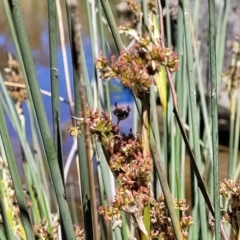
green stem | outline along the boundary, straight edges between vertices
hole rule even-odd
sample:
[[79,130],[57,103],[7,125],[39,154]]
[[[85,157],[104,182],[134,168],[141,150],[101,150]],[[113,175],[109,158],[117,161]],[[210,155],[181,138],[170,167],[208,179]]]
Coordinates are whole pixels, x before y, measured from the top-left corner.
[[[4,191],[3,187],[2,176],[0,176],[0,207],[2,219],[3,226],[7,239],[15,239],[12,227],[8,218],[9,215],[6,210],[5,206],[4,201],[6,197],[6,195],[4,198]],[[10,211],[14,211],[13,209]]]
[[221,219],[220,212],[220,205],[219,182],[219,177],[218,154],[218,120],[217,109],[218,105],[217,100],[217,81],[216,58],[216,44],[215,21],[215,0],[208,0],[209,14],[209,43],[210,49],[209,47],[210,57],[210,69],[211,91],[211,107],[212,129],[212,135],[213,157],[213,168],[214,190],[214,197],[215,219],[215,239],[220,240],[221,238],[220,223]]
[[6,158],[7,159],[10,172],[14,187],[17,200],[20,212],[20,216],[25,232],[27,239],[31,240],[35,240],[33,230],[27,208],[24,194],[21,182],[16,164],[12,147],[11,148],[11,143],[7,129],[7,127],[2,106],[2,104],[0,104],[0,134],[2,138],[4,150],[5,150]]
[[50,65],[51,87],[52,113],[53,129],[53,133],[54,145],[57,155],[57,158],[59,163],[59,167],[62,175],[62,179],[64,179],[63,174],[63,166],[62,145],[60,116],[59,93],[59,82],[58,75],[57,52],[57,33],[56,28],[57,30],[56,19],[56,4],[55,0],[48,0],[48,21],[49,39],[49,43]]
[[36,113],[38,126],[40,130],[42,139],[48,162],[51,176],[60,211],[60,217],[61,217],[66,235],[66,239],[75,239],[71,217],[70,213],[65,196],[65,192],[59,167],[56,153],[53,142],[51,137],[51,133],[49,127],[46,114],[43,103],[42,98],[37,79],[34,65],[33,60],[31,54],[30,46],[28,42],[27,35],[23,23],[19,4],[17,0],[12,0],[10,6],[13,19],[20,48],[23,58],[24,66],[26,71],[27,77],[26,81],[29,85],[34,107]]

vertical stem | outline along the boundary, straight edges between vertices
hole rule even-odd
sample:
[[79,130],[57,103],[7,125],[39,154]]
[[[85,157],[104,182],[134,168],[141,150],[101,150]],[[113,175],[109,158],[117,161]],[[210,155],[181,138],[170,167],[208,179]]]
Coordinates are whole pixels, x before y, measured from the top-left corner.
[[64,189],[56,153],[51,136],[46,114],[43,103],[42,98],[37,79],[36,74],[35,68],[31,54],[31,52],[25,29],[23,23],[19,3],[17,0],[12,0],[10,6],[11,11],[21,52],[23,57],[24,66],[26,71],[27,78],[26,80],[30,88],[30,93],[32,97],[33,103],[34,108],[36,113],[38,126],[40,130],[43,143],[47,158],[53,184],[59,207],[60,213],[60,217],[62,218],[67,240],[68,239],[75,239],[72,222],[69,209],[67,203]]
[[[143,152],[143,157],[147,157],[146,156],[149,152],[150,148],[149,147],[149,134],[150,126],[149,128],[150,111],[149,96],[150,95],[146,94],[142,101],[142,111],[141,116],[142,132],[141,130],[142,138],[142,142],[144,147]],[[144,207],[143,218],[144,224],[149,237],[150,233],[150,204],[148,204],[148,205]],[[146,240],[148,239],[142,231],[141,232],[141,240]]]
[[119,53],[124,49],[124,46],[119,33],[118,30],[116,23],[114,20],[114,17],[111,10],[108,0],[100,0],[102,4],[104,12],[108,20],[108,22],[110,29],[112,33],[113,38],[115,42],[117,49]]
[[[70,113],[72,117],[74,114],[73,103],[73,99],[72,95],[70,79],[69,70],[69,66],[67,62],[67,53],[65,41],[64,30],[62,13],[61,9],[60,0],[55,0],[56,2],[57,15],[58,21],[59,35],[61,47],[62,56],[63,60],[63,64],[64,74],[66,86],[67,95],[69,102]],[[69,29],[69,34],[71,31],[71,26],[70,24],[68,25]],[[69,10],[67,7],[66,12],[67,10],[67,14],[69,14]],[[71,42],[70,45],[71,47]],[[68,22],[69,24],[69,21]],[[71,40],[71,37],[70,38]]]
[[[80,45],[81,41],[81,36],[78,19],[77,2],[73,1],[71,4],[72,10],[72,20],[73,22],[72,27],[73,31],[72,35],[73,41],[73,51],[75,54],[75,68],[77,72],[80,83],[80,91],[82,110],[84,119],[87,119],[87,105],[85,89],[85,83],[82,74],[81,49],[82,49]],[[86,151],[86,159],[82,159],[87,161],[87,168],[88,178],[90,190],[90,202],[93,230],[93,237],[88,236],[88,239],[92,239],[99,240],[98,223],[98,216],[97,207],[96,203],[97,203],[95,190],[94,177],[92,160],[91,153],[91,146],[90,131],[89,126],[87,121],[85,121],[84,128],[85,145]],[[87,227],[85,224],[85,230]]]
[[216,59],[216,44],[215,21],[215,4],[214,0],[208,0],[209,14],[209,41],[210,49],[209,47],[210,57],[210,68],[211,90],[211,106],[212,128],[212,133],[213,155],[213,168],[214,190],[214,197],[215,219],[215,239],[220,240],[220,220],[221,222],[220,213],[220,204],[219,185],[219,181],[218,150],[218,126],[217,103],[217,82]]
[[[176,73],[176,79],[175,77],[176,86],[176,90],[178,94],[179,112],[183,117],[183,111],[184,102],[183,100],[185,95],[186,95],[184,91],[184,85],[186,81],[184,81],[183,75],[184,67],[183,62],[184,64],[183,58],[184,44],[184,40],[183,35],[184,37],[183,30],[183,12],[182,8],[178,8],[178,14],[177,23],[178,21],[177,30],[177,52],[179,57],[178,61],[179,65],[179,69]],[[179,128],[176,128],[176,151],[175,158],[176,166],[176,170],[180,180],[180,193],[181,193],[179,197],[181,198],[185,197],[183,195],[185,187],[184,186],[184,182],[182,181],[184,174],[181,170],[181,160],[182,150],[184,150],[182,147],[182,141],[181,134]]]
[[[6,196],[4,192],[3,176],[1,175],[3,174],[1,171],[0,176],[0,208],[2,219],[2,221],[3,229],[8,240],[9,239],[15,239],[15,237],[13,231],[13,227],[16,227],[12,225],[11,225],[9,217],[9,210],[8,212],[5,206],[5,204]],[[0,239],[2,239],[2,236],[0,236]],[[1,141],[2,141],[1,137],[0,140]],[[14,211],[13,209],[12,211]],[[10,214],[12,214],[11,212]]]
[[[49,41],[49,45],[50,67],[51,89],[51,95],[52,95],[51,99],[52,103],[52,111],[53,133],[53,138],[55,150],[57,155],[58,163],[62,178],[63,184],[64,182],[64,174],[63,163],[62,144],[60,116],[59,93],[59,82],[58,75],[57,52],[57,43],[56,20],[56,4],[55,0],[48,0],[48,23]],[[62,238],[66,238],[65,233],[62,222],[62,219],[60,219],[61,223],[61,230]]]
[[52,113],[53,129],[54,141],[54,145],[57,155],[62,176],[63,180],[63,174],[62,143],[61,134],[60,121],[60,117],[59,94],[59,82],[58,75],[57,52],[57,44],[56,21],[56,5],[55,0],[48,0],[48,18],[49,42],[50,64],[51,87],[51,92],[52,98],[51,96],[52,104]]
[[27,239],[33,240],[35,239],[34,237],[33,230],[28,212],[25,199],[23,190],[20,178],[18,172],[14,155],[10,140],[8,130],[7,132],[7,127],[2,106],[2,104],[0,104],[0,134],[2,138],[4,150],[5,150],[6,158],[7,159],[9,168],[13,183],[17,200],[20,212],[20,216],[25,232]]

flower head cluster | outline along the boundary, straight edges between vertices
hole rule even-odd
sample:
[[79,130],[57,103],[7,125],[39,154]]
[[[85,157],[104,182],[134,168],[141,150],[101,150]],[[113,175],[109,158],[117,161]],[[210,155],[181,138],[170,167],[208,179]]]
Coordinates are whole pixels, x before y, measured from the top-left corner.
[[[166,208],[163,195],[161,195],[158,200],[151,198],[151,208],[150,212],[151,224],[151,239],[175,239],[175,236],[171,221],[166,211]],[[185,211],[189,210],[185,200],[176,200],[174,201],[175,205],[175,209],[180,211],[181,218],[180,223],[180,225],[184,239],[188,239],[188,233],[189,227],[193,225],[193,221],[191,216],[187,216]]]
[[237,229],[239,229],[240,225],[240,220],[239,222],[240,216],[240,182],[238,182],[235,184],[233,180],[229,178],[225,178],[223,182],[220,182],[220,196],[221,194],[224,198],[229,200],[229,202],[228,209],[224,210],[223,220],[226,222],[229,222],[234,228],[238,225]]
[[[168,215],[162,194],[157,201],[150,196],[150,177],[152,170],[152,160],[150,154],[144,154],[144,147],[139,135],[134,135],[130,130],[129,134],[120,134],[118,124],[116,125],[111,122],[109,114],[95,110],[91,108],[87,108],[87,119],[84,120],[81,114],[77,124],[77,132],[80,132],[81,125],[83,125],[86,121],[89,125],[92,136],[93,134],[103,146],[110,168],[115,176],[118,187],[116,189],[116,194],[114,198],[110,203],[110,206],[106,207],[101,206],[99,209],[99,213],[103,215],[105,220],[114,220],[116,224],[121,224],[121,217],[120,210],[131,214],[134,218],[140,230],[146,233],[144,224],[143,226],[142,216],[143,210],[145,206],[150,205],[150,209],[151,231],[150,235],[151,239],[175,239],[175,236],[170,217]],[[174,200],[175,209],[181,213],[180,225],[184,239],[187,239],[189,226],[193,225],[192,217],[185,215],[188,208],[185,200]],[[129,116],[130,108],[121,107],[116,104],[113,113],[118,117],[118,122],[125,119]]]
[[[25,234],[24,229],[21,223],[20,216],[20,210],[18,205],[14,188],[7,163],[0,156],[0,162],[1,180],[2,191],[3,197],[2,195],[2,200],[4,203],[6,212],[7,212],[8,221],[10,222],[12,230],[14,234],[15,235],[20,237],[25,238]],[[0,221],[2,224],[2,216],[0,216]]]
[[75,226],[74,228],[75,236],[76,240],[85,240],[85,234],[83,229],[79,229],[81,228],[79,226]]
[[27,98],[27,91],[25,87],[21,87],[17,85],[20,84],[24,84],[24,80],[20,70],[19,64],[9,53],[8,67],[4,69],[6,73],[6,79],[8,83],[7,85],[7,89],[10,95],[14,101],[18,102],[22,102],[26,100]]
[[228,92],[230,96],[236,93],[236,91],[239,85],[240,79],[240,39],[238,36],[235,41],[232,44],[232,60],[231,65],[228,69],[227,71],[222,74],[223,80],[225,81],[226,85],[226,89]]
[[137,34],[135,30],[126,28],[122,28],[121,31],[135,38],[136,40],[135,44],[132,46],[128,52],[123,51],[116,62],[114,57],[111,58],[111,62],[109,66],[106,58],[102,55],[96,60],[96,68],[100,70],[104,79],[106,79],[118,77],[123,84],[128,87],[134,90],[137,95],[149,91],[149,88],[153,81],[152,78],[160,69],[161,66],[166,66],[170,72],[175,72],[178,68],[178,58],[177,54],[173,52],[172,48],[162,48],[160,40],[155,43],[151,41],[149,36],[141,37]]
[[131,12],[130,17],[130,19],[125,23],[125,27],[126,26],[133,28],[137,27],[138,23],[140,22],[141,16],[141,7],[136,1],[132,0],[126,0],[127,5],[127,9],[130,14]]
[[156,2],[153,0],[148,0],[147,3],[149,13],[150,12],[154,12],[155,14],[156,10]]
[[127,136],[123,136],[123,138],[119,140],[113,154],[111,155],[109,164],[111,169],[116,177],[118,187],[116,190],[116,195],[114,199],[111,203],[111,206],[106,208],[102,207],[100,209],[100,213],[104,215],[105,219],[109,220],[114,219],[120,219],[120,209],[126,212],[136,214],[134,213],[142,212],[143,208],[149,203],[149,187],[150,177],[152,169],[152,161],[149,155],[144,157],[142,153],[142,145],[139,137],[135,138],[131,133]]
[[[54,240],[57,238],[55,238],[51,235],[53,234],[48,231],[49,224],[46,218],[44,218],[40,223],[35,225],[34,227],[35,239],[40,239],[38,240],[45,239]],[[57,217],[53,223],[53,228],[55,234],[59,225],[59,218]]]
[[[149,188],[150,176],[152,169],[152,161],[150,155],[143,156],[143,145],[140,136],[134,136],[130,130],[130,134],[120,134],[119,126],[111,122],[109,114],[104,112],[100,113],[98,110],[94,110],[91,108],[87,108],[87,118],[86,120],[88,124],[92,135],[96,136],[97,140],[101,143],[105,151],[106,156],[107,156],[110,168],[116,178],[119,187],[116,190],[116,195],[110,207],[106,208],[101,207],[100,212],[107,220],[114,219],[120,219],[120,212],[121,210],[132,213],[141,212],[145,206],[145,205],[149,203]],[[120,106],[120,107],[115,104],[115,110],[112,112],[118,117],[118,122],[128,117],[130,111],[129,107],[125,108]],[[77,124],[77,132],[80,132],[81,125],[84,125],[84,120],[81,115]],[[72,127],[71,131],[73,131]]]

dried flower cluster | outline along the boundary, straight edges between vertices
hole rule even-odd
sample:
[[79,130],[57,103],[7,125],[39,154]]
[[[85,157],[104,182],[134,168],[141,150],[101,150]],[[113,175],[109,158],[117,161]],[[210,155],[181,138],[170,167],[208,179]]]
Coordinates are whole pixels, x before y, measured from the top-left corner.
[[[161,195],[158,200],[151,198],[151,208],[150,212],[151,222],[151,239],[175,239],[175,236],[171,221],[171,220],[166,212],[166,209],[163,195]],[[184,239],[188,239],[188,233],[189,227],[193,225],[193,220],[191,216],[186,216],[186,212],[189,208],[185,200],[176,200],[174,201],[175,205],[175,210],[179,210],[181,218],[180,221],[180,225]]]
[[235,230],[239,231],[240,223],[240,182],[238,182],[235,184],[233,180],[231,178],[227,178],[222,181],[224,182],[220,182],[220,195],[222,196],[229,201],[228,208],[224,210],[223,211],[223,221],[228,222],[230,223]]
[[[150,205],[151,210],[150,214],[151,224],[151,239],[159,239],[158,237],[162,237],[161,239],[174,239],[175,235],[172,226],[171,221],[167,214],[163,196],[156,201],[150,195],[150,176],[152,172],[152,160],[150,154],[144,156],[143,152],[144,148],[140,136],[134,136],[130,130],[130,134],[121,134],[118,125],[111,122],[109,114],[104,112],[101,113],[97,110],[91,108],[87,108],[87,121],[92,135],[96,136],[97,139],[102,145],[108,160],[109,165],[116,179],[118,187],[116,189],[116,194],[109,207],[100,207],[99,212],[104,216],[105,220],[115,220],[118,224],[121,223],[121,217],[120,210],[132,214],[137,223],[140,230],[144,232],[144,228],[142,218],[142,213],[145,206]],[[180,211],[181,215],[180,225],[185,239],[188,235],[188,229],[193,223],[192,218],[185,215],[187,208],[185,201],[175,201],[175,208]],[[118,117],[118,122],[127,118],[131,108],[120,107],[115,104],[115,110],[112,112]],[[84,120],[81,114],[76,126],[69,129],[71,135],[76,136],[81,133],[81,127],[84,123]]]
[[85,235],[84,230],[80,229],[80,227],[78,226],[76,226],[74,227],[76,240],[85,240]]
[[[35,225],[34,227],[35,239],[39,240],[46,239],[52,240],[56,240],[58,238],[54,238],[51,233],[50,233],[48,228],[49,226],[49,224],[46,218],[44,218],[40,223]],[[53,223],[52,225],[54,233],[56,233],[59,225],[59,216],[56,215],[53,221]]]
[[237,92],[235,91],[237,90],[240,83],[240,39],[238,36],[235,41],[232,44],[232,61],[230,66],[227,71],[222,74],[223,80],[225,81],[226,85],[226,89],[228,92],[230,97]]
[[133,28],[137,27],[137,26],[141,20],[141,14],[142,16],[141,7],[136,1],[132,0],[126,0],[127,7],[127,11],[129,16],[129,18],[127,22],[126,21],[124,25],[130,27],[128,28]]
[[22,75],[20,69],[19,63],[13,58],[11,54],[9,54],[8,67],[4,69],[6,73],[6,83],[9,94],[15,102],[24,102],[27,98],[27,91],[25,87],[21,87],[17,85],[20,84],[24,84],[24,80]]
[[177,54],[173,52],[172,48],[163,48],[159,39],[155,44],[151,41],[149,36],[141,37],[137,34],[135,30],[126,28],[122,28],[121,31],[135,38],[136,40],[135,44],[132,46],[128,52],[122,51],[117,61],[115,61],[115,57],[111,57],[111,62],[109,66],[106,58],[102,54],[96,61],[96,67],[102,74],[102,78],[107,79],[118,77],[122,83],[127,87],[131,88],[138,96],[143,92],[148,92],[149,88],[153,81],[152,78],[160,69],[161,66],[166,66],[170,72],[175,72],[178,68],[178,58]]
[[[0,156],[0,161],[1,181],[0,179],[1,183],[2,198],[4,203],[5,209],[8,214],[7,217],[9,218],[9,222],[11,225],[12,230],[15,236],[19,236],[22,239],[26,239],[24,229],[21,223],[20,216],[20,211],[18,206],[16,197],[13,185],[12,178],[11,180],[9,169],[7,164]],[[1,217],[1,223],[2,221],[2,215]]]
[[[121,134],[118,126],[111,122],[109,114],[105,112],[99,113],[99,111],[91,108],[87,108],[87,122],[90,128],[91,134],[96,136],[98,141],[101,143],[108,159],[110,167],[115,177],[119,187],[116,190],[116,195],[110,206],[106,208],[100,207],[100,213],[103,214],[106,220],[110,220],[112,219],[119,220],[121,210],[135,214],[136,213],[142,212],[145,205],[149,203],[149,188],[150,176],[152,169],[152,161],[150,155],[146,156],[143,156],[143,145],[139,136],[134,136],[130,130],[130,134]],[[112,112],[118,117],[118,122],[128,117],[131,108],[118,107],[115,103],[115,110]],[[80,119],[77,124],[76,130],[73,128],[70,129],[70,135],[73,132],[81,132],[81,127],[84,123],[84,119],[80,117]]]

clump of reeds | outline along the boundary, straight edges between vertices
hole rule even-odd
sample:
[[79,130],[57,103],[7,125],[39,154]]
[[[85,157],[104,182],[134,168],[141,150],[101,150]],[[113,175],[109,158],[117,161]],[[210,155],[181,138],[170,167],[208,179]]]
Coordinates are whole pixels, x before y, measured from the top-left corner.
[[[226,221],[231,223],[237,238],[239,234],[238,214],[239,202],[239,184],[235,183],[238,176],[233,176],[233,180],[227,179],[219,185],[218,156],[217,95],[219,84],[216,66],[221,66],[221,59],[215,56],[223,56],[222,52],[216,52],[214,25],[214,1],[209,0],[209,28],[210,56],[211,108],[207,102],[203,85],[199,52],[196,45],[199,1],[195,1],[195,15],[191,17],[188,0],[180,1],[177,14],[177,34],[172,32],[171,3],[167,0],[163,10],[160,0],[152,1],[127,1],[126,5],[131,16],[123,25],[118,28],[108,1],[86,1],[91,41],[94,74],[91,86],[86,64],[81,32],[81,17],[78,12],[78,1],[66,1],[64,5],[68,22],[72,65],[65,62],[65,76],[69,76],[68,69],[72,68],[74,89],[72,94],[68,77],[66,77],[66,86],[68,90],[68,99],[63,101],[70,107],[71,117],[77,121],[69,130],[70,135],[75,138],[65,165],[63,158],[63,146],[61,133],[60,104],[62,99],[59,95],[57,51],[57,22],[62,33],[61,9],[58,1],[48,1],[48,15],[51,91],[53,119],[48,119],[42,99],[31,51],[21,15],[21,9],[17,0],[6,1],[2,0],[15,45],[17,61],[10,54],[4,82],[0,75],[1,90],[0,127],[1,172],[1,199],[0,204],[3,228],[0,226],[0,239],[13,239],[16,235],[23,239],[111,239],[121,240],[134,239],[196,239],[197,235],[204,239],[220,239],[220,233],[224,239],[229,239],[228,234],[223,225]],[[109,80],[116,77],[126,87],[132,90],[135,106],[121,106],[117,103],[110,105]],[[2,105],[16,131],[21,147],[21,158],[28,197],[23,190],[5,120]],[[232,108],[230,155],[228,175],[234,174],[233,169],[240,169],[237,159],[237,136],[233,132],[239,132],[240,110],[235,115],[235,108]],[[66,195],[69,165],[75,161],[78,172],[77,185],[81,194],[81,209],[76,208],[76,197],[72,190],[70,196]],[[229,76],[230,98],[234,104],[233,92],[238,88],[239,45],[235,44],[232,66],[225,76]],[[106,45],[106,31],[109,31],[118,54],[110,52],[110,61]],[[29,114],[32,143],[27,142],[25,120],[26,114]],[[163,116],[157,116],[156,98],[160,99]],[[224,214],[220,215],[220,194],[227,199],[224,203]],[[187,154],[189,155],[192,173],[187,180]],[[223,49],[224,42],[218,34],[217,49]],[[200,115],[203,115],[204,126],[200,135],[199,131]],[[120,130],[123,123],[129,125],[129,132],[124,133]],[[159,134],[158,127],[159,117],[163,123],[163,134]],[[222,8],[220,14],[226,24],[227,12]],[[176,46],[171,46],[171,35],[177,36]],[[127,122],[134,110],[134,126]],[[190,197],[186,195],[186,181],[191,187]],[[23,102],[27,107],[27,113],[22,111]],[[62,48],[64,53],[64,38],[61,33]],[[195,98],[198,91],[200,97],[199,104]],[[128,37],[124,45],[121,35]],[[95,183],[99,185],[99,191],[96,195]],[[112,113],[117,120],[112,121]],[[53,125],[53,135],[49,126]],[[72,212],[69,207],[71,197]],[[49,189],[49,182],[54,186]],[[218,29],[218,33],[224,33]]]

